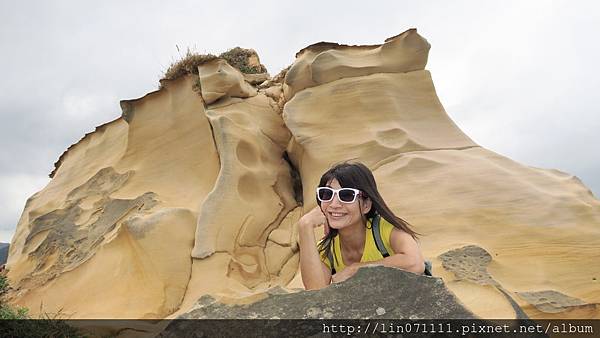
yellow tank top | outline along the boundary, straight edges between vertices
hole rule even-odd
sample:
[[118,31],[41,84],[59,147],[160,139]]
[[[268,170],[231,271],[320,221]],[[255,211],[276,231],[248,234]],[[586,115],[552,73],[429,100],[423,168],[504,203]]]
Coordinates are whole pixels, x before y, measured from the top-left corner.
[[[365,229],[365,243],[363,253],[360,262],[368,262],[380,260],[384,258],[376,246],[371,229],[371,218],[367,222],[367,226]],[[379,229],[383,243],[389,254],[391,255],[395,254],[390,243],[390,236],[394,226],[382,217],[381,216],[379,224]],[[342,271],[346,266],[342,259],[341,248],[339,237],[333,237],[333,244],[331,247],[333,254],[334,267],[337,273],[338,272]],[[328,257],[321,257],[321,260],[331,269],[330,263]]]

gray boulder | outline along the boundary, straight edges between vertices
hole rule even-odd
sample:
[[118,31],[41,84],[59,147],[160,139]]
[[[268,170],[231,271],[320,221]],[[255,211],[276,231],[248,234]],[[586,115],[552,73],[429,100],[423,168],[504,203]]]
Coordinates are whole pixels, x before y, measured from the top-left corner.
[[183,319],[225,319],[229,318],[266,319],[356,319],[383,318],[406,319],[436,319],[475,318],[445,286],[441,278],[418,275],[398,269],[375,266],[362,268],[351,278],[341,283],[335,284],[320,290],[288,293],[279,288],[271,290],[264,299],[245,305],[228,305],[220,303],[210,296],[200,297],[195,308],[179,317]]
[[199,337],[236,336],[254,337],[279,336],[284,337],[331,336],[323,332],[350,333],[350,329],[355,334],[367,329],[373,320],[408,319],[476,319],[475,315],[465,308],[453,294],[446,288],[441,278],[423,276],[397,269],[379,266],[361,268],[353,277],[343,282],[315,291],[302,291],[290,293],[280,288],[274,288],[254,302],[242,305],[229,305],[218,302],[211,296],[202,296],[191,310],[170,323],[158,336],[165,337],[194,336]]

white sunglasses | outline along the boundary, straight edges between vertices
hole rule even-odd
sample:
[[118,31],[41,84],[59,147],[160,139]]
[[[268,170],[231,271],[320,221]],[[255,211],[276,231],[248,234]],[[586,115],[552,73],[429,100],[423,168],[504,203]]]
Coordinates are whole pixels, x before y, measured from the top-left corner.
[[317,199],[321,202],[327,202],[332,201],[336,193],[339,201],[343,203],[351,203],[355,202],[356,198],[361,194],[360,190],[352,188],[347,188],[335,189],[328,187],[318,187],[316,190],[317,195]]

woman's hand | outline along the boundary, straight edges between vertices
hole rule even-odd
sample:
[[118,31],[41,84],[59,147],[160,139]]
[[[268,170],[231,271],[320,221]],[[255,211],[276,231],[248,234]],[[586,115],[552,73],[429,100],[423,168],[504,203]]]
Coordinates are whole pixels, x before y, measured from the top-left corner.
[[319,206],[312,209],[308,213],[301,217],[298,223],[301,230],[307,229],[312,231],[316,227],[326,224],[326,218]]
[[315,238],[314,229],[326,223],[326,219],[320,208],[316,207],[300,218],[297,224],[298,234],[298,240],[300,252],[300,265],[302,280],[304,285],[307,290],[318,289],[322,288],[330,284],[331,276],[331,272],[327,266],[321,260],[318,250]]
[[345,267],[342,271],[337,273],[332,276],[332,283],[339,283],[344,281],[351,277],[357,272],[360,265],[356,264],[352,264],[352,265]]
[[332,276],[332,283],[337,283],[342,282],[353,276],[357,272],[359,268],[367,266],[374,266],[383,265],[383,264],[375,262],[358,262],[350,265],[345,268],[341,272],[337,273]]

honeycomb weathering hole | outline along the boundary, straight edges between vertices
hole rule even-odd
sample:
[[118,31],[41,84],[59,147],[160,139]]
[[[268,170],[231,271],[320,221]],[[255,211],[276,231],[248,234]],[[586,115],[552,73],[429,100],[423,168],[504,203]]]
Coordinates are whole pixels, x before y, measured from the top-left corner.
[[251,144],[246,141],[241,140],[238,144],[236,148],[236,156],[241,163],[247,167],[251,167],[255,166],[258,160],[258,157],[254,148]]

